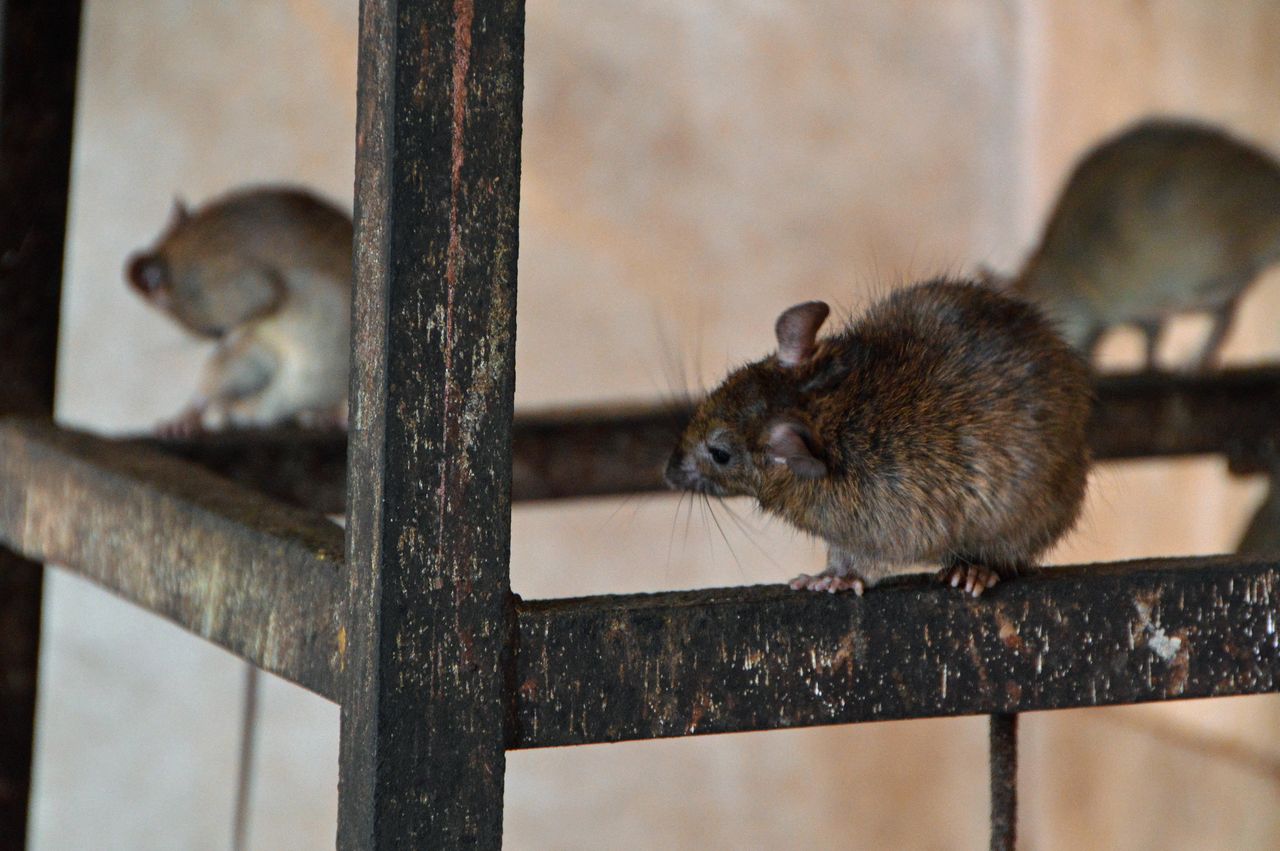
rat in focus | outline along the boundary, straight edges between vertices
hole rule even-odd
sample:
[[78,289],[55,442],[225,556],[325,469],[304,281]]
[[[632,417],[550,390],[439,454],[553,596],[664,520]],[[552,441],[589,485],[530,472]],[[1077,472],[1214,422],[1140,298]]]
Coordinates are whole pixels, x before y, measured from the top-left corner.
[[205,366],[194,399],[183,412],[157,430],[165,436],[186,436],[213,425],[264,426],[293,420],[310,425],[345,426],[347,411],[353,228],[350,215],[310,193],[296,188],[268,186],[230,192],[191,212],[177,202],[170,223],[151,249],[132,255],[125,267],[126,281],[140,296],[194,334],[218,342]]
[[1112,325],[1134,325],[1144,334],[1146,367],[1153,370],[1163,322],[1175,314],[1199,312],[1212,314],[1213,327],[1189,366],[1195,372],[1212,366],[1230,327],[1240,295],[1262,272],[1280,258],[1280,163],[1263,151],[1214,128],[1190,121],[1153,119],[1141,122],[1096,146],[1074,168],[1056,204],[1040,242],[1011,287],[1042,307],[1071,343],[1092,360],[1101,337]]
[[937,280],[898,290],[832,336],[816,337],[830,310],[820,301],[788,308],[776,321],[777,353],[737,369],[699,405],[666,466],[668,485],[717,497],[741,495],[755,497],[762,509],[821,539],[829,545],[826,569],[816,576],[802,575],[790,584],[795,589],[862,592],[891,573],[921,562],[941,564],[937,578],[975,596],[1028,566],[1075,523],[1085,493],[1088,465],[1085,428],[1092,404],[1089,368],[1031,304],[976,283]]

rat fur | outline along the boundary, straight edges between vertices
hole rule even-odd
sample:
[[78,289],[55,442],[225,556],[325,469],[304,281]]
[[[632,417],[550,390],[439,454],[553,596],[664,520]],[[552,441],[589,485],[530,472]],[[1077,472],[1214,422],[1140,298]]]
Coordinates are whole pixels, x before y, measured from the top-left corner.
[[1242,292],[1269,266],[1280,259],[1280,164],[1265,152],[1218,129],[1186,120],[1152,119],[1137,124],[1098,145],[1078,163],[1064,186],[1038,246],[1013,282],[1014,290],[1041,305],[1067,338],[1092,361],[1100,339],[1111,326],[1134,325],[1145,335],[1145,366],[1154,369],[1162,325],[1173,315],[1191,312],[1211,313],[1214,324],[1188,366],[1192,372],[1211,368],[1228,333]]
[[1031,304],[976,283],[935,280],[896,291],[839,332],[819,340],[816,335],[829,310],[822,301],[795,305],[777,319],[778,352],[734,371],[698,407],[669,460],[665,475],[669,486],[718,496],[754,496],[764,510],[829,543],[826,569],[816,576],[801,575],[792,588],[861,593],[888,574],[919,563],[941,563],[938,578],[975,595],[1028,566],[1075,523],[1085,493],[1088,464],[1085,432],[1092,401],[1088,367]]
[[293,420],[314,424],[346,425],[353,231],[349,215],[307,191],[289,187],[265,186],[231,192],[192,212],[177,202],[169,225],[151,249],[132,255],[125,267],[125,279],[138,294],[194,334],[218,341],[214,352],[204,368],[196,397],[176,419],[159,427],[162,434],[178,436],[198,431],[213,422],[241,426],[263,426]]

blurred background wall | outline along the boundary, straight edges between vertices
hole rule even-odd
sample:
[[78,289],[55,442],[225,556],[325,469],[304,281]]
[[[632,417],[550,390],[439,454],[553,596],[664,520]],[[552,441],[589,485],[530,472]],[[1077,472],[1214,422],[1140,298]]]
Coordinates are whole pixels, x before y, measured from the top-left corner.
[[[1086,5],[1018,0],[701,0],[568,0],[529,4],[522,193],[517,403],[523,407],[607,399],[644,399],[716,380],[728,365],[767,351],[775,313],[797,300],[820,297],[855,311],[872,295],[926,274],[1015,265],[1029,247],[1068,167],[1098,137],[1151,110],[1206,116],[1280,152],[1280,4],[1265,2],[1099,0]],[[110,432],[145,430],[183,404],[205,350],[131,297],[119,279],[123,257],[160,229],[175,193],[197,203],[238,183],[269,180],[301,181],[350,204],[354,129],[356,0],[190,3],[173,0],[91,0],[87,7],[57,405],[63,421]],[[511,754],[507,778],[506,841],[510,848],[974,848],[986,843],[986,724],[980,719],[893,723]],[[36,849],[221,849],[229,847],[242,683],[240,662],[75,578],[53,570],[47,595],[33,836]],[[1028,716],[1023,722],[1022,835],[1028,849],[1280,846],[1280,699],[1256,698]],[[821,562],[820,548],[737,504],[714,519],[661,497],[516,508],[512,565],[514,589],[532,597],[780,581]],[[1052,558],[1070,562],[1230,550],[1262,492],[1260,482],[1230,479],[1219,460],[1110,465],[1095,472],[1086,518]],[[267,679],[250,839],[258,849],[331,848],[336,810],[337,707],[286,684]],[[1273,277],[1249,294],[1226,354],[1239,363],[1280,354],[1280,282]],[[1136,342],[1121,335],[1107,346],[1117,365],[1136,356]]]

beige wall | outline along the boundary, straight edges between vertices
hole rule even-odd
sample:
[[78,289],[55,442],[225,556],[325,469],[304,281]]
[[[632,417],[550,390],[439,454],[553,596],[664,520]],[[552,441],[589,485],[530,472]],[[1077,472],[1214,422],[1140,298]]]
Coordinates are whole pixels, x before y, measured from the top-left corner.
[[[516,395],[521,406],[611,398],[650,398],[686,382],[713,382],[726,365],[765,351],[775,312],[798,299],[821,297],[852,310],[895,283],[984,261],[1010,267],[1026,249],[1066,167],[1090,140],[1147,109],[1178,109],[1217,118],[1280,150],[1279,67],[1267,47],[1280,33],[1274,3],[1064,3],[966,0],[697,2],[578,0],[529,4]],[[355,0],[301,0],[192,4],[169,0],[89,2],[59,392],[64,420],[111,431],[143,428],[180,406],[204,351],[133,300],[118,280],[122,257],[160,226],[175,191],[197,201],[241,181],[302,180],[349,202],[354,108]],[[900,723],[512,754],[508,768],[507,845],[514,848],[675,847],[980,847],[986,834],[985,726],[980,719]],[[237,661],[73,578],[55,572],[48,597],[34,834],[37,848],[227,848],[242,671]],[[1023,827],[1029,848],[1269,846],[1280,840],[1274,797],[1280,747],[1275,700],[1248,700],[1029,716],[1024,723]],[[528,597],[779,581],[820,561],[819,548],[738,505],[746,535],[721,511],[725,537],[699,511],[678,514],[674,498],[658,497],[516,509],[512,584]],[[1086,520],[1056,556],[1070,561],[1229,549],[1259,493],[1257,483],[1229,481],[1219,461],[1109,466],[1096,474]],[[337,708],[275,680],[267,682],[252,842],[257,849],[324,847],[331,843],[336,797]],[[1274,281],[1251,296],[1228,354],[1240,360],[1277,354]],[[1210,735],[1258,758],[1205,754],[1190,744]]]

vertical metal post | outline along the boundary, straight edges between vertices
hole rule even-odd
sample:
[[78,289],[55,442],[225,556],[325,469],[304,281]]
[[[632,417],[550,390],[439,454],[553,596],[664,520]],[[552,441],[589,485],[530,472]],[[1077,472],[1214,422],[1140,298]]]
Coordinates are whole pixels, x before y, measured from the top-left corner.
[[[0,0],[0,414],[51,415],[66,220],[81,0]],[[42,582],[42,567],[0,548],[0,849],[25,847],[33,746]]]
[[364,0],[361,6],[356,185],[357,236],[348,515],[349,601],[336,648],[344,678],[340,756],[339,846],[343,848],[500,847],[505,756],[512,707],[509,656],[514,619],[508,573],[519,171],[523,69],[523,0]]
[[241,740],[233,810],[232,851],[244,851],[248,846],[257,745],[259,696],[262,673],[253,663],[245,663],[244,668],[245,673],[241,725]]
[[1012,851],[1016,845],[1017,809],[1017,713],[999,713],[990,716],[990,740],[991,834],[990,848],[994,851]]

